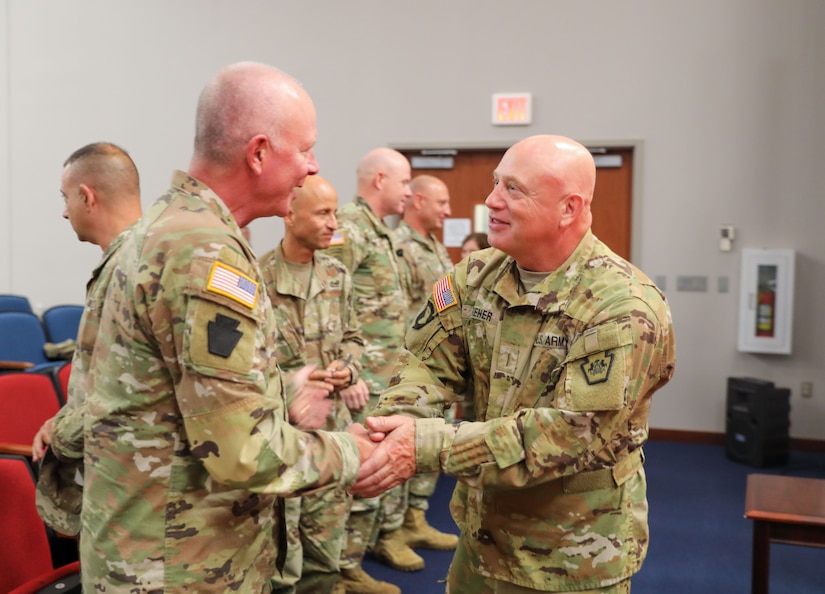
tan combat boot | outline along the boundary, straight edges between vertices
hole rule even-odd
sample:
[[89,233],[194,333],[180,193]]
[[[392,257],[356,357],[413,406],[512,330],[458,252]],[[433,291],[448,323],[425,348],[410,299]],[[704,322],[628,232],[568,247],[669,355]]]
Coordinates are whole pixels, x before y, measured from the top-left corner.
[[361,567],[350,569],[346,569],[342,568],[340,577],[334,589],[334,593],[343,592],[347,594],[401,594],[400,588],[390,583],[376,580],[366,573]]
[[424,559],[421,557],[407,545],[404,532],[400,529],[387,532],[381,533],[376,543],[372,548],[372,553],[374,557],[383,563],[397,570],[410,572],[422,570],[424,567]]
[[423,548],[434,550],[454,550],[458,543],[458,537],[453,534],[441,532],[429,525],[426,519],[424,510],[409,507],[406,513],[403,526],[398,532],[402,532],[407,544],[411,547]]

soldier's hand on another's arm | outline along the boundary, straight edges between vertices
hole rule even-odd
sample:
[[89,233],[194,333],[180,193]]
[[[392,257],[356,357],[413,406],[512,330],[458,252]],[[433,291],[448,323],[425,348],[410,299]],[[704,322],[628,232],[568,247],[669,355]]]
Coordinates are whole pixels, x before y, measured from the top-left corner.
[[345,403],[349,410],[357,412],[363,409],[369,401],[369,391],[365,382],[359,379],[355,384],[344,389],[339,392],[344,403]]
[[41,460],[45,454],[45,452],[51,442],[51,437],[54,419],[54,417],[46,420],[38,431],[33,440],[32,453],[33,462],[37,462]]
[[371,456],[377,447],[377,443],[371,436],[364,426],[358,423],[353,423],[347,428],[347,432],[351,434],[355,438],[357,446],[359,450],[360,460],[361,466]]
[[384,417],[369,417],[366,422],[371,431],[370,438],[374,440],[383,438],[373,454],[362,466],[356,482],[349,491],[353,494],[369,497],[374,497],[402,483],[415,474],[416,467],[415,454],[415,421],[410,417],[396,415]]

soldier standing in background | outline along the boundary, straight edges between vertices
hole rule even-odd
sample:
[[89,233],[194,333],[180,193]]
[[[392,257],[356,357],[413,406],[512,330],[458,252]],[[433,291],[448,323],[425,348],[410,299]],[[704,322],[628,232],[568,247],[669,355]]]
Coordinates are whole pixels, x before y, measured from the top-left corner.
[[[646,275],[611,251],[591,233],[591,208],[597,170],[589,151],[575,140],[558,136],[532,136],[508,148],[494,173],[494,187],[488,198],[490,249],[472,254],[436,283],[425,310],[405,338],[408,350],[399,361],[389,389],[383,393],[376,414],[404,413],[366,419],[373,432],[391,431],[361,471],[353,492],[370,497],[406,480],[414,473],[440,470],[459,479],[450,507],[462,534],[446,580],[449,594],[475,594],[547,592],[626,594],[646,555],[648,543],[646,486],[642,450],[648,436],[648,418],[652,395],[672,378],[675,360],[671,314],[667,301]],[[438,416],[464,392],[475,398],[478,421],[450,425]]]
[[[86,301],[78,329],[77,345],[72,360],[65,405],[57,414],[63,430],[54,437],[66,443],[61,447],[68,450],[71,444],[81,452],[63,462],[47,462],[63,477],[63,488],[57,493],[58,481],[39,482],[38,506],[43,519],[51,526],[65,534],[76,535],[80,528],[79,508],[82,491],[75,478],[82,469],[83,418],[81,405],[87,393],[86,383],[92,353],[98,337],[99,318],[111,276],[115,256],[142,213],[138,170],[127,152],[113,143],[98,142],[79,148],[66,159],[61,179],[61,192],[64,202],[63,217],[69,221],[79,240],[93,243],[104,251],[87,284]],[[54,419],[48,419],[38,432],[33,443],[33,461],[38,462],[45,456],[47,446],[51,443]]]
[[[396,242],[401,251],[401,262],[407,267],[408,293],[410,302],[409,325],[413,324],[432,292],[432,285],[452,269],[453,265],[446,248],[435,235],[443,229],[443,220],[451,215],[449,190],[443,181],[431,175],[419,175],[412,179],[410,185],[411,195],[407,200],[401,222],[395,232]],[[414,475],[406,484],[408,491],[408,504],[403,517],[402,532],[409,546],[438,550],[454,550],[459,539],[455,535],[440,532],[428,524],[425,513],[429,506],[429,499],[435,491],[438,473],[427,473]]]
[[[283,496],[330,484],[348,485],[374,447],[362,426],[353,425],[348,433],[300,432],[286,422],[282,380],[274,354],[277,331],[257,262],[240,229],[259,216],[285,215],[294,188],[319,169],[312,150],[316,139],[316,117],[311,98],[293,78],[270,66],[246,62],[226,67],[203,89],[198,102],[194,151],[188,172],[174,172],[170,189],[151,206],[119,248],[102,310],[97,343],[91,356],[83,435],[84,482],[79,545],[83,590],[89,592],[177,591],[258,593],[271,591],[275,568],[284,566]],[[307,370],[295,380],[295,390],[330,393],[330,383],[306,381]],[[58,456],[76,456],[76,451],[55,451]]]
[[[286,378],[309,363],[317,366],[309,379],[329,382],[336,387],[329,397],[313,398],[311,394],[287,400],[290,422],[301,429],[345,430],[352,422],[350,412],[340,392],[354,389],[360,370],[364,345],[354,307],[351,278],[345,267],[336,259],[316,251],[328,247],[337,227],[336,216],[338,197],[333,186],[319,175],[307,177],[302,188],[297,188],[284,221],[285,233],[280,245],[259,260],[263,277],[275,314],[279,335],[276,356]],[[340,557],[346,538],[345,528],[352,499],[346,490],[337,485],[333,488],[287,500],[287,518],[289,529],[289,546],[283,583],[289,585],[276,591],[318,594],[330,593],[338,578]],[[364,396],[368,392],[362,381]]]
[[[383,221],[384,216],[402,214],[406,198],[410,196],[409,184],[411,176],[410,164],[402,154],[392,149],[381,147],[368,152],[361,160],[357,168],[357,197],[338,211],[339,230],[326,253],[341,261],[351,273],[358,316],[366,346],[363,358],[362,378],[368,387],[370,398],[367,412],[374,407],[382,391],[387,388],[393,364],[402,350],[408,312],[408,305],[402,278],[403,273],[391,231]],[[362,558],[373,541],[372,552],[377,558],[395,567],[415,570],[423,567],[423,559],[406,545],[399,530],[401,523],[376,537],[381,520],[379,514],[383,504],[391,508],[387,515],[393,516],[395,509],[406,509],[399,489],[382,497],[354,498],[347,528],[348,537],[341,561],[342,579],[348,592],[375,594],[392,594],[400,591],[396,586],[375,580],[362,569]],[[364,419],[361,412],[355,420]]]

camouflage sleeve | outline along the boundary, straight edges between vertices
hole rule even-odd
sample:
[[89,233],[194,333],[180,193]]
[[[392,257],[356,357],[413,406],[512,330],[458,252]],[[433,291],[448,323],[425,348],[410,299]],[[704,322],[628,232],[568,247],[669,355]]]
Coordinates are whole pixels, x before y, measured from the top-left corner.
[[[634,415],[646,416],[650,395],[669,378],[672,371],[672,334],[666,305],[655,311],[642,300],[627,299],[622,305],[579,336],[571,345],[557,381],[533,407],[525,407],[488,421],[447,425],[442,418],[421,418],[416,421],[416,451],[417,473],[441,470],[470,484],[511,488],[537,484],[599,466],[597,461],[604,452],[625,449],[634,440],[644,441],[633,431],[646,433],[646,426],[633,427]],[[459,327],[436,315],[412,337],[408,333],[408,346],[413,352],[408,355],[382,398],[377,414],[400,413],[418,417],[438,417],[444,405],[462,391],[459,377],[468,372]],[[490,394],[488,398],[504,398],[506,394]],[[614,460],[602,460],[607,465]]]
[[365,245],[365,239],[356,224],[348,220],[340,220],[340,227],[338,232],[341,236],[340,240],[333,243],[322,252],[333,257],[342,262],[351,275],[356,271],[364,258],[363,246]]
[[341,346],[341,358],[345,359],[351,354],[351,360],[347,366],[351,372],[351,383],[353,384],[358,380],[362,367],[361,359],[365,348],[365,343],[357,316],[350,274],[344,274],[341,309],[343,334]]
[[83,459],[84,433],[83,403],[78,402],[76,406],[64,405],[58,412],[55,418],[53,426],[51,449],[60,460]]
[[354,480],[359,467],[358,450],[351,435],[320,432],[301,432],[286,423],[278,374],[272,376],[273,359],[264,354],[271,352],[270,325],[269,301],[258,285],[256,270],[243,255],[225,246],[216,257],[195,257],[184,264],[170,260],[164,268],[162,278],[153,285],[158,303],[147,312],[165,360],[171,367],[175,384],[175,397],[181,412],[191,454],[200,459],[214,479],[231,486],[261,492],[288,495],[333,482],[348,484]]

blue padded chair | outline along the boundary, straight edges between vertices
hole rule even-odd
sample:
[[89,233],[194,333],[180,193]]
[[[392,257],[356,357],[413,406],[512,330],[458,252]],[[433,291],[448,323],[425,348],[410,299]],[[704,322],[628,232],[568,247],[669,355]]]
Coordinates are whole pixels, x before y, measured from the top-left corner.
[[65,364],[65,361],[50,361],[45,354],[44,348],[46,341],[46,335],[40,319],[34,314],[19,312],[0,312],[0,361],[25,362],[32,363],[34,367],[26,371],[43,371],[49,368],[56,368]]
[[9,294],[0,294],[0,312],[5,312],[7,311],[14,312],[33,313],[31,305],[27,297],[21,295]]
[[77,339],[80,320],[84,309],[82,305],[56,305],[46,310],[41,316],[46,335],[46,339],[50,342],[57,343],[70,339],[75,340]]

